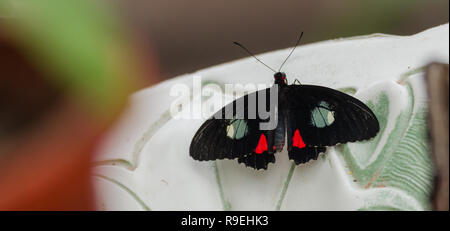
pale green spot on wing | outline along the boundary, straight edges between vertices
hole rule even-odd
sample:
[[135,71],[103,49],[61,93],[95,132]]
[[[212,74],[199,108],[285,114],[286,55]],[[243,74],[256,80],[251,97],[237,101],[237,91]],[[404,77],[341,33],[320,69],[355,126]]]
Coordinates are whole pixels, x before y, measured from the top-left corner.
[[234,121],[233,119],[227,127],[227,136],[232,139],[241,139],[248,134],[248,127],[246,121],[241,119],[235,119]]
[[329,111],[329,106],[326,102],[322,101],[321,101],[318,107],[314,108],[312,112],[311,113],[311,120],[312,124],[316,127],[321,128],[331,125],[334,121],[334,112],[330,110]]

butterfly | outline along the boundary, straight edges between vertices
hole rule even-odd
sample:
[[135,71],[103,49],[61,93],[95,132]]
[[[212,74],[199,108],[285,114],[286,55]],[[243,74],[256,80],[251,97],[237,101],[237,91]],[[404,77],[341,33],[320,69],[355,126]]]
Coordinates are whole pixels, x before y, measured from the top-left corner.
[[[379,131],[379,123],[374,113],[361,101],[345,93],[326,87],[314,85],[293,84],[288,85],[286,74],[280,71],[283,65],[292,53],[302,37],[302,33],[295,46],[278,71],[274,71],[274,85],[269,88],[257,91],[242,97],[228,104],[203,123],[192,139],[189,152],[191,157],[196,160],[203,161],[222,159],[237,159],[238,162],[255,169],[267,169],[268,163],[275,163],[275,153],[283,150],[285,143],[287,143],[288,158],[298,165],[318,158],[319,154],[325,152],[327,147],[345,143],[366,140],[375,136]],[[274,111],[267,119],[258,114],[251,116],[249,112],[257,110],[259,99],[266,103],[266,110],[270,109],[270,93],[278,95],[278,102]],[[277,121],[276,127],[269,129],[261,129],[260,123],[266,123],[271,119]],[[239,43],[234,43],[243,48],[251,55],[259,61],[255,56]]]

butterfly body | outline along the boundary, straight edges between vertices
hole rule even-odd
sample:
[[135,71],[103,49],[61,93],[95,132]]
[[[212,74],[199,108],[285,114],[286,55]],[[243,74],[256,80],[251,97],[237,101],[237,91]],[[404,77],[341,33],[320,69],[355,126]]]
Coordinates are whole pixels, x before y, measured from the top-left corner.
[[[274,76],[275,83],[272,87],[249,94],[229,104],[220,110],[203,124],[193,138],[190,148],[190,156],[197,160],[237,159],[239,163],[243,163],[247,166],[256,169],[267,169],[268,163],[275,163],[275,153],[283,150],[286,142],[289,158],[297,164],[305,163],[312,159],[317,159],[319,153],[326,152],[326,147],[342,143],[365,140],[373,137],[379,132],[379,124],[375,115],[364,103],[353,97],[330,88],[312,85],[288,85],[285,73],[277,72]],[[264,118],[260,116],[252,117],[248,112],[256,107],[250,98],[255,98],[257,102],[265,97],[266,109],[270,109],[269,100],[270,93],[275,87],[278,98],[275,112],[270,115],[271,118]],[[277,120],[276,128],[265,130],[260,128],[259,124],[267,121],[273,117]],[[238,104],[240,100],[245,106],[239,109]],[[229,115],[228,109],[234,112]]]

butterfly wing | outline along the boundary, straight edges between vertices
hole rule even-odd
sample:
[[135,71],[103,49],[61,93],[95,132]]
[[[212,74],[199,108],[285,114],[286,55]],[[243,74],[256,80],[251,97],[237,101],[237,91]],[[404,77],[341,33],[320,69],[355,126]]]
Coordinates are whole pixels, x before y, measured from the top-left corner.
[[290,124],[289,137],[292,138],[298,128],[301,137],[306,145],[318,147],[331,146],[340,143],[352,142],[370,139],[378,133],[379,129],[379,124],[377,119],[373,112],[363,103],[359,100],[349,95],[333,89],[320,86],[310,85],[289,85],[286,95],[289,99],[287,108],[288,120]]
[[[193,159],[203,161],[203,160],[232,159],[238,158],[238,163],[243,163],[247,166],[257,169],[267,169],[268,163],[274,163],[275,159],[274,155],[275,129],[269,130],[260,130],[260,123],[268,122],[270,118],[260,118],[259,113],[249,114],[250,109],[257,113],[257,103],[263,91],[266,98],[266,110],[269,111],[268,102],[270,102],[270,88],[269,88],[245,96],[229,104],[220,110],[212,117],[203,123],[196,133],[192,140],[190,147],[190,155]],[[239,106],[238,102],[243,103],[243,107]],[[269,116],[277,116],[274,113]],[[283,123],[277,125],[279,126],[283,124]]]
[[312,144],[305,143],[304,139],[304,135],[302,127],[304,123],[298,119],[295,114],[286,114],[287,125],[287,129],[286,127],[287,133],[288,153],[289,159],[293,160],[297,165],[300,164],[305,163],[312,159],[316,160],[319,154],[326,151],[326,147]]

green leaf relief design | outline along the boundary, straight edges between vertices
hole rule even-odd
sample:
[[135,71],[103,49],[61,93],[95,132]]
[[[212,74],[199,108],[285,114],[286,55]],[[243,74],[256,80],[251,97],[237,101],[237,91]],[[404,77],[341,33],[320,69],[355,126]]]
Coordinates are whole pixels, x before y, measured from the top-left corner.
[[[414,92],[409,82],[407,86],[408,94],[408,103],[402,109],[395,119],[395,126],[385,134],[387,125],[387,120],[392,112],[389,111],[391,102],[389,97],[383,92],[379,93],[376,99],[366,102],[369,107],[373,110],[380,123],[380,132],[374,139],[364,142],[360,145],[345,144],[341,148],[344,159],[347,163],[350,170],[360,186],[366,189],[377,188],[391,188],[398,189],[403,192],[395,192],[379,191],[375,197],[371,198],[375,200],[373,205],[361,209],[368,210],[407,210],[416,209],[406,197],[413,197],[419,204],[422,209],[429,209],[429,204],[428,200],[432,187],[432,167],[427,140],[426,119],[427,113],[426,104],[416,105],[414,101]],[[381,145],[380,140],[385,135],[389,136],[378,154],[377,147]],[[369,164],[369,160],[375,156],[377,158]]]
[[429,196],[432,189],[432,161],[429,154],[429,147],[426,142],[427,140],[426,131],[426,120],[427,112],[424,107],[422,108],[412,117],[410,125],[404,134],[403,138],[392,156],[391,161],[387,162],[383,170],[373,182],[373,187],[383,187],[385,186],[398,188],[404,190],[411,196],[415,197],[424,208],[425,209],[429,209]]

